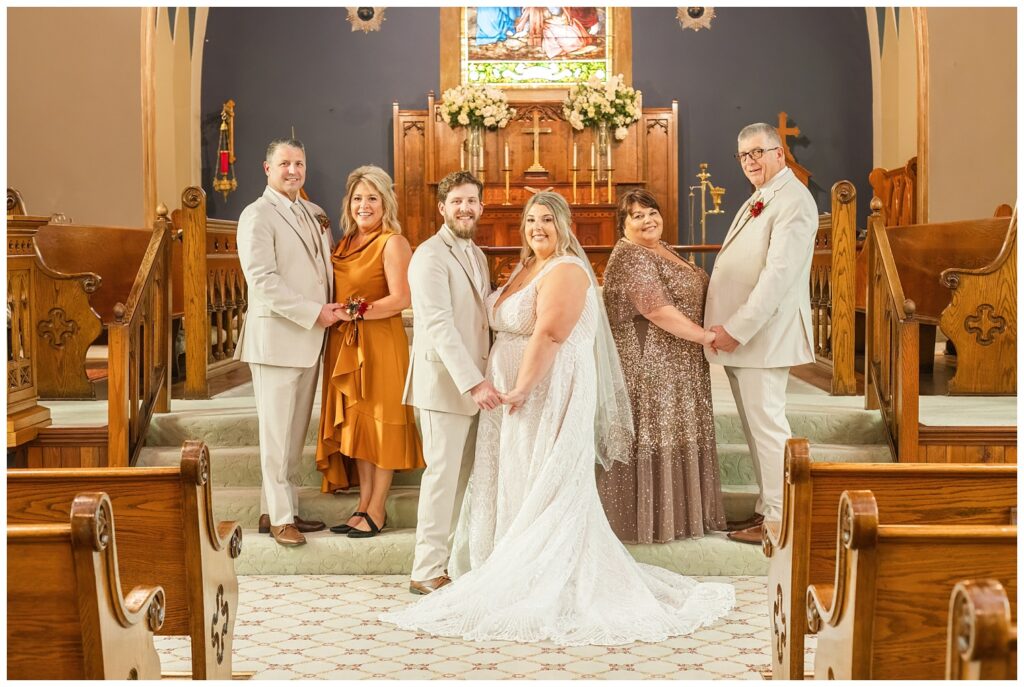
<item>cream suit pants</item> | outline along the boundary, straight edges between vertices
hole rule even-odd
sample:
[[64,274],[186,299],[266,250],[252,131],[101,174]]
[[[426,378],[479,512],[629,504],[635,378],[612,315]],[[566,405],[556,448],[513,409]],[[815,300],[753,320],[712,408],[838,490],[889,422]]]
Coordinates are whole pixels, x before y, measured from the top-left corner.
[[298,512],[297,482],[291,480],[290,475],[300,462],[311,415],[311,411],[319,377],[319,364],[308,368],[299,368],[250,363],[258,417],[260,454],[262,475],[261,513],[268,513],[272,525],[278,526],[292,523]]
[[454,533],[474,458],[479,414],[471,416],[445,412],[420,409],[420,426],[424,458],[426,467],[422,475],[419,497],[414,559],[411,578],[417,581],[428,581],[444,574],[452,549]]
[[725,370],[730,383],[741,422],[752,458],[759,487],[759,496],[754,510],[769,520],[781,519],[784,455],[786,442],[792,434],[786,415],[786,391],[789,373],[789,367],[773,368],[750,368],[725,366]]

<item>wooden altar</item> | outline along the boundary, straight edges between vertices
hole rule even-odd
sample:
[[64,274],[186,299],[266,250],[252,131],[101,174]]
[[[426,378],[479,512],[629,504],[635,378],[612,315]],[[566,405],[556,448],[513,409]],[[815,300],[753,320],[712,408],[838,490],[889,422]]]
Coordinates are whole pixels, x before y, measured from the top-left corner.
[[[662,207],[665,225],[664,239],[671,244],[678,243],[678,103],[674,100],[670,108],[643,108],[641,118],[629,127],[627,138],[612,144],[612,188],[609,200],[607,182],[597,181],[591,194],[591,145],[597,139],[594,130],[574,131],[563,115],[561,101],[516,101],[510,93],[510,105],[516,109],[516,115],[506,128],[484,133],[484,209],[476,242],[480,246],[520,246],[519,223],[525,202],[535,190],[551,189],[563,195],[572,207],[575,231],[582,245],[610,245],[615,242],[615,204],[620,193],[640,186],[654,193]],[[443,119],[433,92],[428,94],[426,110],[404,110],[393,103],[394,176],[401,226],[414,247],[434,234],[443,220],[437,210],[436,185],[445,175],[460,168],[460,154],[468,129],[452,129]],[[526,172],[533,164],[536,138],[539,162],[546,172]],[[574,143],[578,170],[575,198],[572,181]],[[506,145],[508,152],[509,181],[507,196],[504,171]],[[547,131],[534,134],[538,127]]]

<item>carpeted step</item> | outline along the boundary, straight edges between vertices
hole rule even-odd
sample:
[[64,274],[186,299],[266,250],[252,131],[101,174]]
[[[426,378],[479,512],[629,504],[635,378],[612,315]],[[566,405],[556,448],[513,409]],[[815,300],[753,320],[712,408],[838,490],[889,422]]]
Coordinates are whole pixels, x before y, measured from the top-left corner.
[[[324,521],[329,526],[345,521],[355,509],[358,502],[358,493],[354,490],[349,493],[325,494],[320,492],[318,487],[301,487],[299,491],[299,514],[303,519]],[[256,486],[234,487],[215,487],[213,492],[214,512],[216,520],[230,520],[239,522],[243,528],[257,528],[260,511],[260,488]],[[416,528],[419,490],[416,486],[393,487],[386,503],[388,527],[403,528]],[[724,485],[723,490],[723,500],[728,520],[744,520],[752,514],[758,491],[756,485]]]
[[[888,446],[884,444],[841,445],[837,444],[811,444],[811,459],[816,462],[869,463],[890,463],[892,459]],[[732,444],[719,443],[717,449],[722,485],[756,484],[753,462],[746,443]]]
[[[306,535],[308,544],[297,547],[282,547],[268,535],[262,535],[254,529],[244,531],[242,551],[236,563],[236,571],[241,574],[410,574],[414,547],[414,529],[387,530],[378,536],[367,539],[355,539],[323,532]],[[661,544],[626,545],[637,560],[688,575],[764,575],[767,571],[767,562],[759,546],[732,542],[719,532],[698,539],[684,540]]]
[[[214,487],[239,486],[256,486],[262,484],[258,447],[253,446],[243,447],[211,447],[211,480]],[[887,445],[869,444],[851,445],[811,444],[811,460],[833,462],[892,462]],[[746,443],[717,445],[722,485],[756,484],[754,469]],[[176,447],[144,447],[140,453],[139,466],[173,466],[180,463],[180,449]],[[300,485],[320,488],[321,476],[315,467],[315,447],[306,446],[302,460],[293,475]],[[420,482],[422,470],[395,472],[393,484],[397,486],[416,486]]]
[[[262,478],[258,446],[226,446],[222,447],[210,447],[211,463],[211,483],[213,487],[226,486],[257,486],[262,484]],[[180,464],[180,446],[145,446],[140,452],[137,466],[175,466]],[[304,448],[302,458],[292,475],[300,486],[320,487],[322,479],[321,473],[316,470],[315,461],[315,446],[309,445]],[[418,486],[423,469],[406,471],[396,472],[393,478],[393,486]]]
[[[250,446],[258,443],[258,428],[257,415],[253,409],[237,409],[215,413],[199,410],[189,410],[153,416],[146,441],[148,446],[180,446],[183,441],[192,438],[202,438],[210,447],[231,447]],[[880,445],[885,443],[883,424],[879,412],[852,408],[820,410],[809,408],[791,409],[787,415],[794,436],[805,437],[813,444]],[[715,418],[717,442],[721,444],[743,444],[745,440],[738,414],[734,409],[727,408],[716,412]],[[305,438],[306,446],[314,446],[320,411],[316,408]]]
[[[331,526],[344,522],[356,508],[359,494],[355,489],[348,493],[324,494],[318,487],[303,487],[298,490],[299,504],[299,516],[308,520],[320,520]],[[260,486],[234,486],[230,487],[215,487],[213,491],[214,513],[216,519],[237,521],[245,528],[257,528],[260,511]],[[415,528],[417,520],[416,516],[419,493],[418,487],[411,486],[399,487],[395,486],[391,491],[386,502],[387,528]]]

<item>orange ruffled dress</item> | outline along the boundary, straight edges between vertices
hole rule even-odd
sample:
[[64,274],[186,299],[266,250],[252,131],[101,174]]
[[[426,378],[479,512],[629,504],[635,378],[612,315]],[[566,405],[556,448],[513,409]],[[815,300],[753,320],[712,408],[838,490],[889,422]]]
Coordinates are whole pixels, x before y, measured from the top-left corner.
[[[385,469],[406,470],[425,467],[420,438],[416,428],[412,407],[403,404],[402,399],[409,362],[409,342],[399,314],[385,319],[340,323],[329,330],[324,361],[321,414],[316,457],[317,468],[323,475],[322,492],[328,493],[359,484],[354,459],[365,460]],[[363,297],[369,303],[389,295],[383,261],[384,246],[394,232],[380,231],[361,247],[352,249],[355,232],[343,238],[332,255],[336,302],[344,303],[352,297]]]

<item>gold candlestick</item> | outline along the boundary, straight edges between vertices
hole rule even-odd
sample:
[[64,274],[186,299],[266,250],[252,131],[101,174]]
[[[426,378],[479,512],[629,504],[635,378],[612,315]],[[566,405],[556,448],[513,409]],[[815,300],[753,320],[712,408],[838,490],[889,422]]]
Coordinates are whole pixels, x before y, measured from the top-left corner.
[[[694,243],[694,206],[695,202],[694,191],[699,188],[701,192],[701,244],[707,244],[706,229],[706,215],[724,214],[721,204],[725,191],[724,187],[716,187],[710,181],[711,175],[708,171],[708,163],[699,163],[700,171],[695,175],[700,181],[700,185],[689,186],[690,210],[690,243]],[[713,205],[713,210],[706,210],[706,191],[711,193]],[[706,254],[702,253],[701,258],[701,265],[704,265]],[[695,257],[691,251],[691,260]]]
[[503,205],[510,205],[510,167],[506,166],[501,169],[504,174],[505,183],[504,196],[504,200]]

